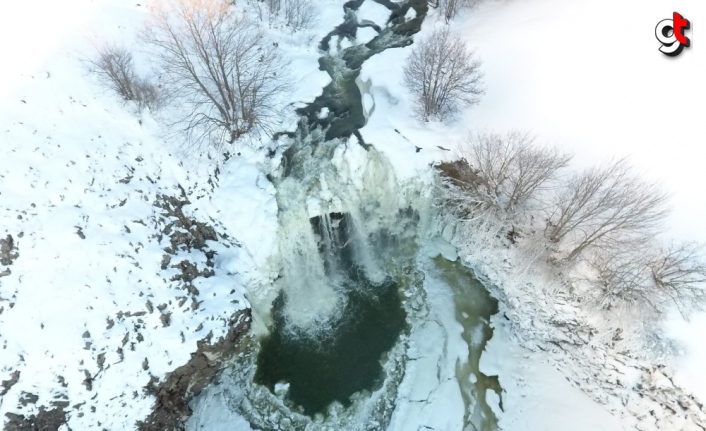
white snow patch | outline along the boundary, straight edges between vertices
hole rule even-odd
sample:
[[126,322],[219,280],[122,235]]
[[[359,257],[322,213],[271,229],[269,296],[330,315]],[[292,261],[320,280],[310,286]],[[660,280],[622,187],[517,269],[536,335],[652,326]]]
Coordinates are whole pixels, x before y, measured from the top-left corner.
[[384,28],[390,15],[390,10],[380,4],[373,1],[364,1],[358,10],[357,15],[359,22],[366,20],[372,22]]
[[365,44],[369,42],[379,34],[371,27],[363,27],[357,29],[356,36],[356,40],[358,44]]
[[[488,342],[480,363],[481,371],[488,376],[497,375],[503,389],[502,398],[503,412],[499,415],[500,419],[499,426],[503,429],[518,431],[564,431],[569,429],[573,431],[621,431],[625,429],[619,420],[606,411],[603,406],[596,403],[580,390],[571,386],[562,373],[551,367],[541,353],[534,353],[520,347],[511,341],[506,324],[501,316],[493,318],[494,332],[492,339]],[[493,391],[487,391],[488,395],[498,397]]]

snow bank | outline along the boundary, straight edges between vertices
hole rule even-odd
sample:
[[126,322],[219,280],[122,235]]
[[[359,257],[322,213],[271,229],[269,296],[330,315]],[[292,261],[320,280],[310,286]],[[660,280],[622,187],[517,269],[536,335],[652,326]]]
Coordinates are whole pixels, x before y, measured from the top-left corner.
[[[21,20],[21,26],[3,26],[3,42],[27,38],[26,44],[16,44],[29,54],[5,65],[0,85],[0,126],[2,130],[0,166],[0,238],[12,235],[19,256],[0,278],[0,381],[7,381],[19,371],[19,380],[1,397],[0,418],[8,412],[30,415],[41,406],[66,408],[71,429],[134,429],[136,422],[150,413],[154,399],[143,390],[153,377],[158,379],[188,361],[198,342],[211,334],[214,341],[227,332],[230,316],[249,306],[244,294],[272,277],[274,269],[269,261],[275,246],[277,210],[273,188],[262,173],[264,157],[244,150],[233,157],[214,175],[213,167],[195,158],[183,160],[178,149],[162,139],[162,131],[149,114],[140,115],[132,104],[124,105],[97,86],[81,67],[79,59],[90,54],[91,39],[135,36],[147,6],[110,0],[91,2],[74,1],[71,5],[37,1],[9,6],[13,13],[1,15],[15,19],[42,10],[37,19]],[[174,247],[169,235],[187,232],[158,206],[164,195],[192,202],[182,207],[185,217],[213,227],[220,241],[206,241],[205,248],[178,247],[170,254],[164,250]],[[312,83],[296,94],[311,99],[321,83],[314,63],[298,68],[295,77]],[[193,281],[185,281],[180,265],[187,261],[198,273]],[[57,9],[48,27],[42,17]],[[315,51],[302,49],[304,58],[315,58]],[[42,40],[32,39],[31,34],[42,34]],[[207,253],[216,252],[213,262]]]
[[540,352],[533,352],[519,346],[512,341],[510,326],[502,316],[496,315],[493,319],[494,330],[493,337],[487,345],[480,364],[482,373],[490,376],[497,375],[503,389],[502,400],[502,410],[499,425],[502,429],[517,431],[562,431],[566,430],[579,431],[621,431],[625,429],[618,418],[612,415],[583,392],[570,384],[564,375],[547,362],[547,358]]

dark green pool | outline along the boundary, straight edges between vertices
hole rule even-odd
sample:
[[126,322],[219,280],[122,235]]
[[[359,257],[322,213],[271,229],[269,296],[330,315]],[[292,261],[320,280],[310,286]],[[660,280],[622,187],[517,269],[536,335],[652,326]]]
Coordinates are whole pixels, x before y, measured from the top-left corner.
[[382,356],[392,348],[405,326],[406,313],[403,309],[396,281],[390,277],[378,285],[372,284],[359,269],[352,268],[344,288],[347,301],[341,318],[332,325],[331,332],[315,338],[306,335],[296,336],[285,329],[285,322],[282,310],[286,298],[282,295],[274,302],[273,311],[274,326],[270,334],[262,340],[257,362],[255,382],[268,387],[272,392],[277,383],[290,383],[287,400],[301,409],[303,413],[312,416],[317,413],[325,413],[327,406],[336,400],[346,406],[351,404],[350,398],[355,392],[377,389],[383,382]]

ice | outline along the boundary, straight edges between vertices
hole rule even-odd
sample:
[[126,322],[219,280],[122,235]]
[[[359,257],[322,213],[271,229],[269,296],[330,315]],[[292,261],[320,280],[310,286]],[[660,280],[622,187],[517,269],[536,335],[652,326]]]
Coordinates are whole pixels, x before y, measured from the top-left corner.
[[[521,431],[534,431],[540,429],[548,431],[561,431],[569,429],[579,431],[620,431],[625,430],[619,419],[615,417],[577,388],[573,387],[561,373],[548,364],[541,353],[534,353],[517,346],[510,338],[506,323],[502,321],[502,317],[498,316],[492,320],[495,326],[493,337],[487,345],[481,360],[481,371],[487,375],[499,375],[503,393],[502,398],[503,412],[500,416],[500,428]],[[497,395],[489,390],[490,399],[497,401]],[[499,410],[497,403],[490,403],[494,411]]]

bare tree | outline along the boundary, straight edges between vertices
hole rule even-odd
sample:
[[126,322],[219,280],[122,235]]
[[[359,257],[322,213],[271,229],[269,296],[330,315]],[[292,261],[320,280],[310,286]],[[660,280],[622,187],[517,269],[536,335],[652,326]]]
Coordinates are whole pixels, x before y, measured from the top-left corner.
[[623,247],[612,249],[602,249],[594,250],[587,262],[592,269],[596,272],[596,276],[588,278],[597,289],[590,293],[594,301],[600,308],[613,311],[619,314],[628,312],[643,315],[652,315],[661,313],[660,300],[651,288],[649,271],[646,257],[634,251],[635,244],[629,244],[625,243]]
[[461,10],[473,7],[477,4],[478,0],[429,0],[429,4],[434,8],[438,8],[443,15],[447,23],[457,15]]
[[279,117],[282,96],[288,91],[286,63],[277,48],[254,23],[235,14],[228,2],[216,0],[177,0],[154,9],[143,38],[154,47],[154,56],[162,71],[165,83],[176,103],[185,113],[172,124],[185,134],[188,144],[199,145],[206,142],[219,148],[224,142],[231,143],[245,135],[272,134],[275,122]]
[[691,242],[675,243],[663,248],[649,260],[648,265],[650,271],[651,279],[660,295],[675,305],[684,318],[688,317],[689,313],[694,310],[702,310],[706,305],[706,263],[701,245]]
[[[310,28],[317,22],[318,16],[318,9],[311,0],[263,0],[268,11],[267,16],[270,24],[274,23],[280,16],[283,18],[284,24],[291,28],[292,32]],[[254,3],[258,11],[259,17],[263,21],[263,15],[260,6],[261,0],[256,0]]]
[[649,238],[642,238],[638,241],[629,241],[616,248],[595,250],[587,261],[597,273],[597,278],[593,280],[598,288],[593,296],[599,306],[604,309],[654,316],[665,314],[673,305],[686,319],[694,310],[703,310],[706,305],[706,266],[700,247],[694,243],[676,243],[665,247],[656,246]]
[[460,155],[477,175],[476,193],[487,205],[497,207],[508,213],[513,213],[518,207],[537,197],[537,194],[547,189],[560,170],[566,167],[573,157],[557,148],[534,145],[534,138],[527,133],[512,131],[503,135],[491,133],[471,135],[460,147]]
[[134,101],[140,108],[147,107],[154,109],[159,107],[162,98],[158,88],[149,80],[138,75],[135,69],[132,53],[124,47],[115,44],[105,43],[96,48],[95,57],[85,60],[89,72],[97,76],[100,83],[113,91],[125,101]]
[[629,237],[644,235],[655,230],[661,223],[668,213],[667,196],[657,184],[649,183],[634,175],[626,160],[622,159],[604,166],[592,168],[571,177],[556,196],[553,208],[547,218],[546,236],[552,242],[560,244],[564,247],[567,261],[575,260],[585,249],[597,244],[607,246],[612,242],[624,240]]
[[285,24],[290,27],[293,31],[297,31],[310,28],[316,23],[318,10],[312,3],[310,0],[285,0],[284,11]]
[[481,86],[483,76],[480,70],[480,61],[475,58],[474,52],[470,51],[460,37],[451,33],[447,27],[435,31],[428,37],[420,41],[412,51],[404,68],[404,84],[413,96],[415,114],[424,121],[431,119],[442,120],[456,115],[461,108],[471,106],[478,103],[484,91]]

